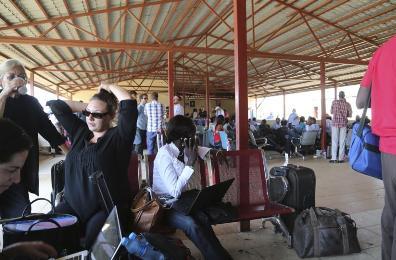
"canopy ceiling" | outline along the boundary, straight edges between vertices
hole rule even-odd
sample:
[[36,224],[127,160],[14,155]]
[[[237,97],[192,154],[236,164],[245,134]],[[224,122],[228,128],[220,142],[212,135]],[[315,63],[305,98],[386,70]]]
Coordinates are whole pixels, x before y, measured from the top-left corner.
[[[35,81],[42,87],[52,91],[59,87],[60,94],[67,95],[97,86],[100,81],[109,79],[129,88],[141,91],[167,91],[167,51],[173,52],[175,65],[176,92],[196,97],[204,94],[205,78],[208,76],[211,96],[234,96],[233,29],[233,15],[232,0],[149,0],[143,1],[121,0],[80,0],[21,0],[17,1],[0,1],[0,54],[2,58],[15,58],[21,60],[34,75]],[[265,96],[302,91],[320,87],[320,62],[326,62],[326,87],[356,84],[360,81],[369,59],[378,46],[396,33],[396,1],[392,0],[286,0],[247,0],[248,78],[249,96]]]

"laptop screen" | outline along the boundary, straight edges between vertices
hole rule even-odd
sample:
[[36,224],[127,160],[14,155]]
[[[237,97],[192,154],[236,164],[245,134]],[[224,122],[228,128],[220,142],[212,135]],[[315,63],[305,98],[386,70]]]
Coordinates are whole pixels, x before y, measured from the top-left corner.
[[116,207],[114,207],[105,222],[100,232],[97,237],[95,242],[91,250],[91,259],[96,260],[106,260],[111,259],[117,248],[122,238],[120,225],[117,211]]

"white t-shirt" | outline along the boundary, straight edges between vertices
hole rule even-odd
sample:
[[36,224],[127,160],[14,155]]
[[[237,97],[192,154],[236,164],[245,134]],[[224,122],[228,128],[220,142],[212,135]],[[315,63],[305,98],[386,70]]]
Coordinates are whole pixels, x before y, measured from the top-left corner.
[[179,115],[183,115],[184,117],[184,110],[183,106],[182,106],[179,104],[175,104],[174,107],[174,116]]

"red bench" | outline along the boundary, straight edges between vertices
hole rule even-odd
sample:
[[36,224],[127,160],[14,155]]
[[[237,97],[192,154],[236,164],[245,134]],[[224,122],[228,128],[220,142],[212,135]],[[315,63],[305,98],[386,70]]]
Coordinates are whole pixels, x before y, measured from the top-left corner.
[[[261,218],[265,221],[270,221],[275,225],[279,225],[282,231],[287,238],[289,246],[291,246],[291,237],[282,221],[278,218],[281,215],[293,213],[295,209],[270,201],[267,190],[267,181],[268,176],[265,170],[265,158],[262,150],[256,149],[249,150],[233,151],[227,151],[223,153],[228,164],[224,163],[220,164],[217,158],[212,159],[212,163],[214,170],[215,180],[216,184],[227,179],[236,178],[224,197],[224,201],[231,202],[231,204],[237,208],[238,217],[231,222],[247,221]],[[241,222],[241,231],[243,231],[243,226]]]

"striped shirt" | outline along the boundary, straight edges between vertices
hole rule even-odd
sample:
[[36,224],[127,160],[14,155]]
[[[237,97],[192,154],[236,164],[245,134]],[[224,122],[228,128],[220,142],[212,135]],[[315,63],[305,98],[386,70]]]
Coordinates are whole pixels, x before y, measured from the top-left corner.
[[151,102],[146,104],[144,108],[144,113],[146,114],[147,118],[147,132],[157,132],[157,130],[162,128],[163,124],[164,112],[164,108],[162,104],[155,100]]
[[352,116],[352,109],[350,104],[344,99],[340,99],[338,100],[334,100],[331,107],[331,112],[333,115],[332,125],[333,127],[342,128],[347,126],[348,120],[347,118]]

